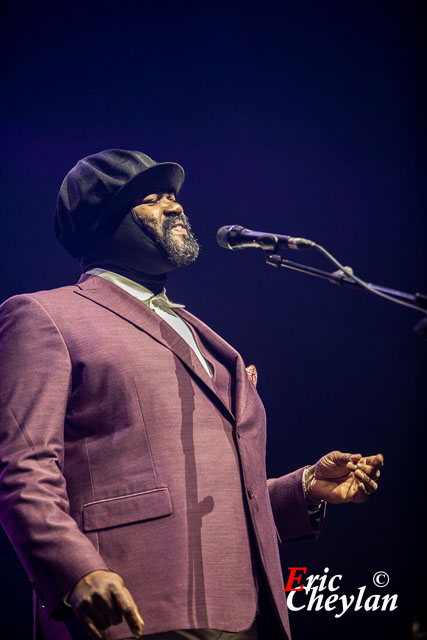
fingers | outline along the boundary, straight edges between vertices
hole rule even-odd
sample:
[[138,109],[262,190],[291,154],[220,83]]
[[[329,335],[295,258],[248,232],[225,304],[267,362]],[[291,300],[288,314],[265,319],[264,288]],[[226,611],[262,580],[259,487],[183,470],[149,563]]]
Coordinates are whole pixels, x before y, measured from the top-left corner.
[[347,465],[349,462],[353,463],[357,463],[362,457],[362,454],[358,454],[345,453],[336,450],[331,452],[324,457],[328,458],[333,464],[343,465]]
[[89,616],[81,613],[78,617],[83,624],[87,632],[89,632],[90,636],[96,640],[105,640],[106,636],[99,630],[94,622]]
[[323,466],[345,466],[351,470],[355,470],[356,466],[362,458],[362,454],[358,453],[356,454],[348,453],[344,453],[340,451],[336,450],[329,453],[321,458],[318,464],[320,464]]
[[384,459],[381,453],[373,456],[369,456],[360,460],[355,466],[354,471],[356,476],[363,481],[369,493],[370,492],[375,491],[378,487],[376,482],[379,478],[381,473],[380,470],[384,463]]
[[114,596],[116,600],[118,608],[122,613],[133,635],[137,637],[141,637],[143,629],[144,623],[140,615],[136,605],[129,591],[124,587],[114,592]]
[[90,601],[83,600],[76,609],[75,613],[77,617],[92,637],[98,640],[106,638],[103,632],[110,624],[107,617],[103,614],[103,612],[94,607]]
[[380,474],[375,472],[378,470],[384,465],[384,458],[382,454],[377,454],[372,456],[364,457],[360,453],[354,454],[337,451],[332,451],[321,459],[318,464],[323,462],[325,458],[329,464],[346,466],[350,470],[354,471],[357,469],[361,469],[368,475],[374,478],[378,478]]
[[384,458],[381,454],[365,457],[361,457],[359,453],[357,456],[351,456],[351,459],[347,466],[352,469],[357,483],[357,492],[354,497],[354,502],[364,502],[368,499],[369,495],[376,491],[378,487],[377,481],[380,476],[380,469],[384,463]]
[[375,467],[378,468],[382,467],[384,464],[384,458],[382,454],[375,454],[377,455],[370,456],[363,458],[361,462]]
[[88,574],[78,581],[71,593],[69,599],[76,615],[92,638],[99,640],[107,638],[103,631],[112,625],[119,624],[124,618],[128,624],[132,634],[137,637],[142,636],[143,622],[131,594],[124,585],[123,580],[118,574],[109,571],[99,570]]
[[374,492],[379,488],[377,482],[380,476],[380,468],[385,464],[382,454],[365,457],[360,453],[345,453],[335,450],[321,457],[314,467],[309,467],[306,474],[306,489],[311,497],[337,503],[344,502],[363,502]]
[[384,462],[384,458],[382,454],[378,454],[365,457],[362,457],[362,453],[344,453],[338,450],[334,450],[326,455],[321,460],[326,458],[331,462],[335,464],[346,464],[349,462],[356,464],[360,461],[367,465],[371,465],[377,467],[383,466]]
[[374,479],[378,479],[380,477],[381,473],[380,469],[377,468],[371,465],[369,465],[363,464],[359,462],[356,466],[355,464],[356,469],[358,469],[362,471],[367,475]]
[[[121,611],[117,607],[114,598],[109,594],[104,594],[94,593],[92,597],[93,606],[91,611],[89,613],[97,627],[102,630],[107,628],[111,625],[119,624],[123,618]],[[110,587],[112,592],[114,587]]]
[[95,595],[91,602],[85,602],[81,604],[77,613],[80,620],[85,626],[93,638],[100,640],[106,638],[103,631],[112,625],[118,624],[125,618],[131,632],[136,637],[141,637],[144,624],[133,599],[129,591],[123,586],[112,588],[112,596],[111,601],[107,604],[104,599]]
[[363,482],[358,482],[358,490],[353,501],[358,503],[362,503],[367,501],[369,496],[369,493]]
[[378,485],[373,478],[358,467],[353,474],[360,480],[359,485],[363,484],[363,487],[369,495],[370,494],[378,489]]

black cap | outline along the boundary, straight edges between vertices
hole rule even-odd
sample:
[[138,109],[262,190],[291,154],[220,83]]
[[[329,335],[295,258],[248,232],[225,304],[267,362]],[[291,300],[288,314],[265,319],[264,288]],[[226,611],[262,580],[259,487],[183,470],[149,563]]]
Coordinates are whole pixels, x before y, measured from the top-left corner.
[[59,241],[73,257],[80,257],[82,248],[87,244],[100,225],[109,218],[132,204],[137,199],[150,193],[167,192],[178,194],[184,180],[184,170],[179,164],[171,162],[158,163],[142,152],[117,149],[110,149],[81,159],[67,174],[61,186],[58,197],[54,223],[55,232]]

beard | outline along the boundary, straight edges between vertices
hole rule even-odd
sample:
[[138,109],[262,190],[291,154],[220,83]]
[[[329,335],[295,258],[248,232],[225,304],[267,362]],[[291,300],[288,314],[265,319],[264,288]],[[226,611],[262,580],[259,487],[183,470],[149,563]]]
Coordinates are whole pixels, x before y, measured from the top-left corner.
[[[153,220],[138,218],[138,222],[152,238],[163,250],[174,265],[178,267],[187,265],[195,261],[199,254],[200,246],[192,231],[189,220],[184,213],[179,215],[171,215],[165,218],[161,224]],[[173,228],[178,221],[182,224],[187,233],[180,235],[174,235]]]

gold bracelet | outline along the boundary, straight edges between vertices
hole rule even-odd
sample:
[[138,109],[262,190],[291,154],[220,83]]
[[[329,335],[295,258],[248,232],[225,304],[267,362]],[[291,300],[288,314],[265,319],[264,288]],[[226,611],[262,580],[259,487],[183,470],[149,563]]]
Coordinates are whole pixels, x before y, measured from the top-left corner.
[[309,506],[316,510],[320,508],[323,504],[325,500],[316,501],[312,500],[309,494],[309,490],[307,486],[306,477],[307,472],[311,465],[307,465],[304,469],[302,477],[302,483],[304,495],[305,499]]

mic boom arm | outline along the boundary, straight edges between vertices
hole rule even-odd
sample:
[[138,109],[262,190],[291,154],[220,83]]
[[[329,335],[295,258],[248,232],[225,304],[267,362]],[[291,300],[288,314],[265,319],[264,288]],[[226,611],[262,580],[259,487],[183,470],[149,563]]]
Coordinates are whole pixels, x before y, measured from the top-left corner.
[[[281,235],[250,230],[238,225],[228,225],[220,228],[217,233],[217,241],[220,246],[226,249],[237,250],[248,248],[262,248],[266,256],[266,261],[270,266],[279,267],[284,267],[304,273],[326,279],[332,283],[364,290],[393,302],[416,310],[427,315],[427,296],[419,293],[411,294],[366,282],[354,274],[352,268],[344,266],[322,246],[308,239]],[[282,249],[308,249],[313,247],[321,253],[339,269],[332,273],[288,260],[276,253]]]

